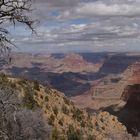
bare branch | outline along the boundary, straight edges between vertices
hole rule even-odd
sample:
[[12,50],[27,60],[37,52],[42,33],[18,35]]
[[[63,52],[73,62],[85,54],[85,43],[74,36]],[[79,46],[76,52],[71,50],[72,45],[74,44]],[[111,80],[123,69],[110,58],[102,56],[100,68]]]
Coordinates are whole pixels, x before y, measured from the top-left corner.
[[33,25],[35,21],[30,17],[29,17],[28,13],[32,11],[31,6],[33,0],[0,0],[0,62],[1,60],[5,62],[6,61],[8,61],[4,58],[8,58],[8,55],[11,50],[10,44],[15,46],[8,38],[8,36],[7,36],[9,32],[8,31],[4,26],[6,25],[4,24],[10,23],[14,25],[14,27],[16,23],[19,23],[24,24],[29,27],[32,31],[33,32],[35,33],[35,31],[33,27]]

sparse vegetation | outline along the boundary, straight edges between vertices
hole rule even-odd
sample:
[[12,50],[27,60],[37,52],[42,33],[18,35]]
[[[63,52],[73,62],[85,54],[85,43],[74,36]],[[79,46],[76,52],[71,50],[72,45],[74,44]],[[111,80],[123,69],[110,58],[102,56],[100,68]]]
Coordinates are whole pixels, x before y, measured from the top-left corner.
[[64,103],[62,106],[62,110],[64,114],[68,115],[69,113],[69,111],[66,105]]
[[11,83],[10,85],[12,89],[16,89],[16,84],[15,83]]
[[27,79],[23,77],[18,81],[18,83],[19,85],[24,86],[27,84]]
[[24,90],[25,94],[23,100],[24,106],[30,109],[34,109],[34,108],[38,107],[38,105],[34,98],[34,96],[33,96],[35,92],[33,91],[31,87],[26,87]]
[[[39,91],[34,89],[33,81],[23,80],[13,80],[15,79],[10,80],[5,76],[3,76],[0,86],[0,101],[3,100],[0,103],[0,137],[3,138],[10,135],[10,139],[17,139],[22,135],[24,139],[37,139],[46,140],[47,137],[51,140],[92,140],[96,139],[95,135],[94,133],[98,134],[98,130],[102,138],[109,136],[101,132],[107,130],[105,125],[101,125],[96,126],[93,122],[93,116],[85,111],[77,108],[70,102],[66,100],[64,102],[64,96],[54,90],[48,90],[49,94],[47,94],[45,88],[42,86],[40,86],[41,90]],[[95,117],[98,117],[97,121],[104,124],[106,122],[102,121],[102,115],[99,117],[95,115]],[[114,123],[118,120],[112,118],[108,120]],[[120,127],[120,123],[112,129],[118,129],[118,125]],[[104,120],[110,115],[105,113],[103,116],[107,115]],[[113,137],[114,137],[114,133],[108,133]],[[1,116],[5,116],[4,118]],[[120,130],[124,131],[123,129]],[[110,129],[110,127],[107,128]],[[8,100],[8,105],[7,103]],[[5,109],[6,106],[6,111]]]
[[34,81],[34,89],[40,91],[40,86],[38,81]]
[[70,105],[70,100],[69,100],[65,97],[63,97],[64,103],[68,105]]
[[93,125],[92,122],[89,121],[87,126],[92,129],[93,129]]
[[54,114],[57,116],[58,112],[58,110],[57,106],[54,106],[53,109]]
[[59,135],[60,135],[58,130],[56,129],[58,128],[54,128],[52,131],[51,138],[49,139],[54,140],[58,140],[59,139]]
[[58,123],[62,126],[63,126],[63,119],[60,119]]
[[70,125],[67,133],[68,139],[69,140],[82,140],[83,139],[82,136],[82,132],[81,134],[80,130],[76,130],[72,125]]
[[54,125],[55,117],[52,113],[48,119],[48,124],[53,126]]
[[90,134],[89,136],[88,134],[87,140],[95,140],[95,137],[94,136]]
[[43,98],[43,95],[40,95],[40,97],[43,101],[44,96]]
[[80,121],[84,118],[82,110],[81,110],[77,108],[73,108],[73,118],[77,120],[78,121]]
[[85,127],[86,126],[86,122],[82,121],[81,122],[81,127]]
[[49,99],[48,96],[45,96],[45,101],[47,101],[48,103]]

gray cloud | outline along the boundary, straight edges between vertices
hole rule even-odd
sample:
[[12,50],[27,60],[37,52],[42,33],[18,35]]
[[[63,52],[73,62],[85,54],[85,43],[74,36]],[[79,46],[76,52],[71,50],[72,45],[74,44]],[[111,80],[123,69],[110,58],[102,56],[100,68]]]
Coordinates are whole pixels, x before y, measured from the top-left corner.
[[[126,49],[132,50],[138,48],[140,41],[140,0],[41,0],[35,2],[36,9],[34,16],[38,18],[45,23],[52,22],[54,28],[48,29],[51,25],[47,26],[41,26],[38,30],[38,37],[29,37],[25,36],[17,37],[17,42],[22,46],[29,46],[39,48],[45,49],[51,48],[51,50],[72,50],[77,49],[82,50],[89,50],[87,51],[94,50],[98,51],[109,50],[116,50],[120,49],[125,50]],[[83,22],[78,21],[80,19],[86,19],[91,21],[89,23],[82,21]],[[58,26],[56,25],[60,20],[65,26],[62,25]],[[71,21],[76,19],[79,23]]]
[[126,26],[121,26],[110,24],[106,21],[101,23],[100,22],[89,24],[85,24],[66,26],[68,27],[62,28],[54,29],[50,31],[44,32],[40,32],[38,37],[29,37],[31,38],[24,37],[26,38],[23,37],[19,40],[24,44],[35,44],[33,45],[41,44],[39,45],[43,44],[47,46],[55,46],[56,48],[61,46],[65,46],[66,48],[69,46],[79,46],[79,50],[83,44],[87,44],[85,45],[86,47],[90,46],[91,48],[97,46],[104,46],[106,43],[109,46],[113,44],[115,45],[115,41],[117,45],[122,44],[120,45],[124,44],[123,42],[127,43],[128,40],[136,40],[140,38],[139,26],[134,25],[130,26],[124,25]]
[[46,3],[50,6],[55,7],[71,7],[76,5],[77,3],[78,5],[79,0],[38,0],[40,1],[36,0],[36,3],[40,3],[38,4],[42,3],[42,4]]
[[125,3],[118,3],[110,2],[96,1],[98,2],[81,3],[76,7],[74,8],[63,12],[61,16],[60,14],[58,18],[63,19],[71,19],[78,18],[97,17],[111,17],[115,16],[134,17],[139,17],[140,15],[140,2],[130,3],[131,2]]

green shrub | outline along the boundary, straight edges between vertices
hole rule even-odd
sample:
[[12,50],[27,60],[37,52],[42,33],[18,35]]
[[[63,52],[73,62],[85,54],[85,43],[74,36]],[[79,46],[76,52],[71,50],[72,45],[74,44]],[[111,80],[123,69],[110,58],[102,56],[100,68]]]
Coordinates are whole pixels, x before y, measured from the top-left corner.
[[88,118],[86,119],[90,120],[92,115],[90,111],[88,110],[86,111],[88,115]]
[[84,112],[79,109],[75,108],[74,108],[72,112],[73,112],[73,118],[77,120],[78,121],[80,121],[84,119],[83,113]]
[[18,84],[22,86],[27,84],[28,82],[26,78],[20,78],[22,79],[18,81]]
[[89,122],[88,125],[89,128],[93,129],[93,125],[92,122]]
[[54,106],[53,109],[54,114],[57,116],[58,112],[58,110],[57,106]]
[[60,119],[58,123],[62,126],[63,126],[63,119]]
[[51,89],[48,85],[45,89],[45,92],[48,94],[52,94]]
[[0,81],[3,82],[8,81],[8,80],[7,76],[3,73],[0,73]]
[[85,127],[86,125],[86,124],[83,120],[81,123],[81,127]]
[[69,113],[69,111],[66,105],[63,104],[62,106],[62,110],[64,114],[68,115]]
[[68,130],[67,133],[68,140],[82,140],[82,134],[79,130],[75,130],[73,126],[71,125],[70,125]]
[[64,99],[65,104],[70,105],[70,103],[69,99],[68,99],[65,97],[63,97],[63,101]]
[[95,140],[95,137],[92,135],[88,135],[87,140]]
[[43,95],[40,95],[40,97],[43,101]]
[[50,125],[54,125],[55,117],[52,113],[50,117],[48,120],[48,124]]
[[50,108],[50,107],[47,103],[46,105],[46,109],[49,110]]
[[38,81],[34,81],[34,89],[40,91],[39,81],[38,83]]
[[47,95],[45,98],[45,102],[46,100],[48,103],[49,99]]
[[9,88],[11,83],[10,82],[5,74],[0,74],[0,89]]
[[57,128],[54,128],[51,135],[51,140],[59,140],[59,130],[58,132]]
[[24,106],[25,106],[29,109],[36,109],[34,108],[39,107],[37,102],[35,101],[33,96],[35,92],[34,91],[29,88],[31,87],[28,87],[24,89],[25,94],[23,100]]

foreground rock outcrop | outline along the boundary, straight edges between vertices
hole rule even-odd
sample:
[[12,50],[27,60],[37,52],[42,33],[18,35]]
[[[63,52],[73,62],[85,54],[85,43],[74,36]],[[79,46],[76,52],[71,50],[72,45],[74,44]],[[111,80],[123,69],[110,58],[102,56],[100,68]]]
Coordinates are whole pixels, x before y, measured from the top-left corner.
[[117,119],[117,118],[113,116],[106,112],[102,112],[91,114],[84,110],[79,109],[61,93],[55,90],[48,87],[41,86],[37,81],[29,81],[25,79],[18,79],[1,75],[0,78],[0,135],[2,140],[6,139],[15,140],[27,139],[28,140],[63,140],[108,140],[129,140],[134,139],[126,132],[126,127],[121,124]]

